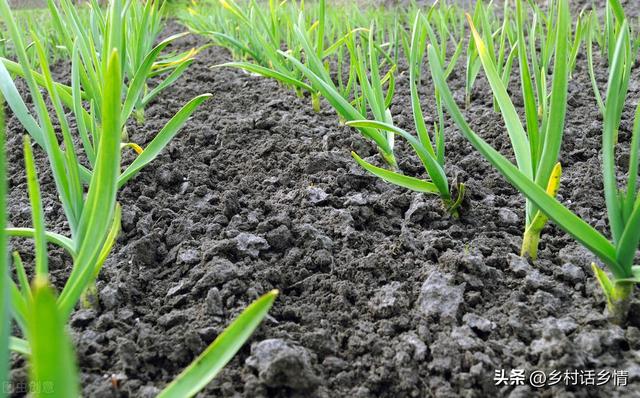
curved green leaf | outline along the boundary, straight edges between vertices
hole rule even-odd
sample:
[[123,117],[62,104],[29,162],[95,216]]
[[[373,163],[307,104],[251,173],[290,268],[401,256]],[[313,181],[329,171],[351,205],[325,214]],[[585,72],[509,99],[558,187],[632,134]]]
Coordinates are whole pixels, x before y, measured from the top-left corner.
[[361,159],[356,153],[352,151],[352,156],[361,167],[385,181],[417,192],[430,193],[439,194],[438,189],[435,184],[413,177],[407,176],[391,171],[375,166]]
[[183,125],[201,103],[212,96],[211,94],[203,94],[194,98],[181,108],[167,123],[143,151],[125,170],[118,179],[118,187],[121,187],[149,163],[154,160],[179,131]]
[[267,314],[278,294],[278,290],[273,290],[255,301],[250,305],[215,339],[211,345],[159,394],[157,398],[186,398],[194,396],[212,380],[217,374],[235,355]]

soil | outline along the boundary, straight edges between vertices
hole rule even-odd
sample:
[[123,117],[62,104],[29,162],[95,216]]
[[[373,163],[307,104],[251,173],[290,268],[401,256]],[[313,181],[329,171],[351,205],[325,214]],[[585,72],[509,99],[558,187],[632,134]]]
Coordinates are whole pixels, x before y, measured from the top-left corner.
[[[99,302],[96,308],[76,310],[70,322],[86,397],[151,397],[193,360],[240,311],[263,292],[276,288],[281,292],[267,319],[220,375],[202,391],[201,397],[634,397],[640,389],[640,301],[634,300],[628,324],[619,327],[608,322],[603,298],[589,267],[596,258],[552,224],[545,229],[538,262],[534,263],[518,258],[523,222],[523,199],[465,140],[453,126],[447,126],[447,173],[468,185],[468,195],[460,220],[449,218],[437,198],[391,186],[360,170],[350,156],[351,149],[373,162],[379,162],[374,147],[352,129],[342,126],[327,103],[315,114],[309,101],[271,81],[228,68],[209,69],[230,59],[225,49],[207,48],[176,85],[148,107],[144,127],[129,125],[130,139],[142,145],[188,100],[200,92],[213,92],[166,150],[118,194],[123,210],[123,231],[97,282]],[[568,117],[561,157],[564,170],[559,198],[590,224],[606,232],[606,221],[599,162],[601,122],[591,90],[582,54],[569,87]],[[495,371],[514,369],[568,372],[575,370],[628,371],[628,386],[565,386],[564,378],[554,387],[496,386]],[[493,111],[490,90],[481,73],[466,117],[474,129],[505,154],[511,152],[500,116]],[[9,209],[13,225],[27,226],[30,220],[20,145],[22,129],[10,118],[8,137],[11,193]],[[396,124],[413,131],[406,67],[398,79],[398,98],[391,110]],[[63,219],[43,157],[38,159],[49,227],[60,225]],[[627,159],[634,104],[640,95],[636,68],[620,136],[620,165]],[[69,271],[70,260],[52,248],[52,281],[60,287]],[[424,176],[416,156],[399,143],[400,167],[409,174]],[[434,111],[431,82],[425,74],[423,104],[428,120]],[[459,100],[463,98],[463,72],[459,67],[449,82]],[[25,362],[15,357],[12,378],[19,381],[26,377]],[[24,241],[11,242],[29,261],[30,246]],[[203,39],[188,36],[179,46],[204,44]],[[511,86],[517,107],[522,106],[516,79]],[[598,63],[600,85],[606,83],[606,65]],[[63,77],[69,65],[58,64],[55,73]]]

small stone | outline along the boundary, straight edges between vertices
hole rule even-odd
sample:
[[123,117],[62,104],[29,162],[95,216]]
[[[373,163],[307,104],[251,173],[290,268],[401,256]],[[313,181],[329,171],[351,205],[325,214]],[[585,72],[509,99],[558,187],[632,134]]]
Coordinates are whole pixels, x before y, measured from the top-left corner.
[[506,208],[501,208],[498,213],[501,222],[505,224],[514,225],[519,223],[519,218],[517,214],[511,210]]
[[348,363],[342,359],[334,356],[326,356],[322,364],[323,368],[324,368],[336,371],[340,371],[344,370],[348,367]]
[[595,262],[599,264],[599,262],[596,256],[588,250],[580,245],[575,244],[571,244],[564,247],[560,250],[558,254],[558,258],[564,263],[569,263],[575,266],[586,268],[590,267],[591,263]]
[[409,221],[417,223],[423,220],[425,216],[430,212],[429,207],[420,195],[415,195],[412,200],[409,209],[405,212],[404,217],[405,221]]
[[202,291],[200,290],[208,289],[213,286],[218,286],[238,277],[239,273],[237,266],[224,258],[216,257],[206,264],[206,266],[209,270],[203,277],[199,279],[195,286],[195,290]]
[[106,285],[99,293],[100,302],[104,307],[105,309],[109,310],[113,309],[117,307],[120,301],[118,291],[117,289],[110,285]]
[[519,277],[523,277],[532,272],[533,269],[527,260],[524,258],[511,253],[508,256],[508,263],[510,268],[515,275]]
[[451,332],[450,337],[455,342],[455,346],[464,351],[474,351],[482,346],[482,341],[476,337],[474,333],[469,326],[464,325],[462,326],[453,328]]
[[312,256],[312,263],[315,269],[318,270],[329,271],[333,262],[333,256],[327,249],[321,249],[314,252]]
[[291,245],[293,238],[292,234],[288,227],[284,225],[281,225],[276,228],[270,231],[266,235],[266,239],[269,245],[276,250],[283,250],[288,249]]
[[222,214],[228,218],[229,218],[241,212],[241,205],[238,199],[241,197],[241,193],[237,190],[233,190],[225,193],[223,196],[221,201],[222,205]]
[[134,312],[130,309],[126,308],[119,310],[117,314],[118,319],[125,322],[129,322],[134,316]]
[[294,390],[305,391],[309,391],[315,389],[320,383],[320,378],[316,375],[311,363],[311,355],[306,348],[292,344],[282,339],[267,339],[251,346],[251,356],[245,361],[248,366],[257,370],[261,382],[270,387],[287,387]]
[[581,268],[570,263],[566,263],[562,265],[560,270],[561,272],[560,277],[568,282],[573,283],[578,283],[583,281],[585,277],[585,273]]
[[170,288],[167,292],[167,297],[171,297],[177,294],[179,294],[184,293],[187,289],[187,283],[183,280],[177,284]]
[[552,333],[556,330],[566,335],[573,333],[578,327],[577,323],[572,319],[568,317],[562,318],[550,317],[544,319],[540,322],[541,326],[541,329]]
[[138,395],[142,398],[153,398],[157,396],[160,392],[160,391],[157,387],[147,385],[149,386],[144,386],[139,390]]
[[471,329],[485,333],[488,333],[495,329],[496,325],[495,323],[477,315],[473,313],[468,313],[463,316],[463,320]]
[[421,361],[425,359],[427,351],[427,346],[415,333],[411,332],[407,332],[400,336],[400,340],[412,346],[414,350],[413,355],[414,360]]
[[342,154],[334,152],[318,152],[310,155],[310,159],[305,171],[307,175],[308,174],[313,174],[319,172],[324,172],[329,171],[336,170],[340,168],[345,168],[346,164],[344,156]]
[[595,332],[583,331],[575,339],[575,343],[578,348],[579,346],[581,350],[595,357],[601,354],[603,350],[602,339],[599,333]]
[[74,327],[80,328],[88,325],[96,316],[96,312],[92,309],[80,309],[73,314],[69,323]]
[[240,232],[234,239],[236,246],[237,251],[243,255],[247,255],[254,258],[258,258],[260,251],[268,250],[270,246],[267,241],[263,238],[259,236],[244,232]]
[[187,319],[184,313],[180,310],[174,310],[169,313],[163,315],[158,318],[158,323],[167,329],[179,324],[184,323]]
[[456,286],[451,283],[452,275],[443,274],[438,271],[432,271],[428,278],[422,285],[418,303],[420,311],[427,316],[434,317],[438,317],[445,320],[453,321],[457,316],[459,308],[462,303],[466,284],[461,284]]
[[320,204],[326,201],[329,196],[323,189],[315,187],[309,187],[308,189],[307,187],[308,198],[309,202],[313,204]]
[[548,278],[542,274],[537,270],[532,268],[528,274],[525,279],[525,283],[526,287],[532,290],[537,290],[546,287],[551,286]]
[[201,259],[200,253],[197,249],[181,247],[179,251],[177,256],[177,260],[178,264],[194,265],[199,263]]
[[157,178],[160,184],[165,187],[173,187],[177,185],[183,181],[183,177],[181,173],[178,168],[167,166],[161,166],[157,172]]
[[344,206],[348,206],[352,205],[359,206],[363,206],[367,204],[368,202],[367,198],[361,193],[356,193],[356,194],[348,196],[345,200],[344,202]]
[[402,298],[400,289],[403,285],[399,282],[391,282],[391,283],[381,287],[369,301],[368,306],[371,312],[377,317],[386,318],[391,316],[397,312],[401,304]]
[[640,329],[634,326],[629,326],[626,331],[625,336],[628,343],[631,348],[637,350],[640,346]]
[[208,310],[210,314],[216,316],[220,316],[224,314],[224,309],[222,303],[222,298],[219,289],[215,287],[212,287],[207,294],[205,301]]

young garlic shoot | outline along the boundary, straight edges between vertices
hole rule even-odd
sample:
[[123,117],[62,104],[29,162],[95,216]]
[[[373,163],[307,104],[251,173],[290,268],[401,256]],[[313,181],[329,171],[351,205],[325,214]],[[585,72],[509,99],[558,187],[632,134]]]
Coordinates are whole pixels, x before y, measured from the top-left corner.
[[[357,46],[353,36],[359,32],[350,32],[346,42],[355,62],[351,65],[356,71],[363,101],[356,100],[354,105],[346,98],[342,94],[333,81],[322,60],[312,48],[307,33],[299,23],[295,28],[296,34],[305,55],[305,64],[285,52],[281,52],[293,65],[301,71],[312,87],[320,93],[336,111],[344,121],[366,120],[364,104],[378,117],[388,121],[388,107],[394,91],[392,78],[380,77],[378,58],[380,50],[375,43],[372,28],[368,33],[367,46]],[[397,164],[393,150],[393,135],[382,129],[367,127],[357,127],[358,131],[367,138],[375,142],[381,155],[386,163],[393,169],[397,169]],[[383,94],[385,81],[389,82],[386,96]],[[387,75],[392,74],[395,69],[392,65]],[[357,48],[361,49],[359,54]]]
[[[140,124],[144,122],[144,109],[159,94],[178,80],[192,62],[200,49],[195,48],[176,54],[162,52],[172,43],[188,33],[183,33],[174,35],[162,40],[158,40],[165,15],[163,0],[145,2],[135,1],[127,3],[123,9],[123,14],[118,24],[117,38],[108,37],[105,10],[94,0],[89,3],[88,18],[82,18],[77,7],[68,0],[60,0],[59,5],[53,0],[48,0],[48,8],[57,34],[61,39],[61,44],[70,56],[77,49],[81,61],[79,73],[79,78],[83,83],[85,99],[94,103],[99,110],[100,94],[99,90],[101,77],[99,65],[102,61],[100,55],[108,51],[105,47],[113,39],[123,40],[119,46],[122,53],[122,74],[128,83],[126,94],[127,105],[124,109],[123,122],[127,121],[132,114]],[[148,85],[149,78],[161,76],[160,83],[150,89]]]
[[[531,76],[533,70],[536,82],[544,81],[547,70],[540,67],[545,62],[538,58],[534,48],[527,45],[524,34],[524,12],[521,0],[516,0],[517,42],[517,49],[525,113],[526,131],[521,122],[515,108],[509,97],[504,83],[497,71],[488,49],[469,16],[469,21],[481,62],[508,131],[518,168],[541,187],[553,195],[557,192],[561,170],[558,159],[563,136],[568,82],[568,69],[569,56],[567,39],[570,28],[570,16],[566,0],[558,1],[554,14],[557,18],[554,31],[556,36],[554,54],[553,78],[550,95],[547,95],[546,88],[536,94]],[[547,218],[531,201],[527,200],[525,211],[525,229],[522,246],[521,255],[536,258],[542,230],[546,224]],[[531,60],[532,69],[528,68]],[[530,60],[527,55],[530,50]]]
[[[370,127],[388,131],[390,133],[399,135],[408,141],[420,159],[429,177],[430,181],[404,175],[398,172],[386,170],[368,163],[354,152],[351,153],[355,160],[367,171],[388,182],[414,191],[439,195],[447,212],[455,218],[459,218],[459,209],[463,201],[465,189],[464,184],[459,184],[457,191],[457,197],[453,197],[445,172],[444,139],[443,129],[439,129],[437,122],[434,131],[434,144],[430,136],[424,120],[418,90],[422,70],[421,66],[423,59],[426,40],[428,36],[434,36],[427,19],[418,13],[415,18],[412,31],[409,59],[411,100],[415,127],[418,138],[402,129],[380,120],[364,120],[348,121],[347,125],[359,128]],[[440,59],[446,55],[434,46],[434,53],[438,54]],[[440,127],[444,123],[441,118]],[[439,98],[436,92],[437,102]]]
[[[28,357],[30,382],[40,385],[45,382],[54,384],[58,396],[69,397],[80,396],[79,375],[71,342],[66,332],[66,325],[81,295],[96,278],[118,235],[120,215],[116,195],[120,178],[121,125],[122,109],[121,94],[124,86],[119,49],[112,47],[105,62],[101,64],[101,116],[94,168],[89,178],[88,189],[84,191],[66,114],[62,109],[61,90],[53,83],[44,50],[37,39],[35,44],[42,70],[41,76],[50,98],[63,135],[65,151],[61,149],[53,127],[53,118],[49,113],[33,73],[25,60],[25,48],[17,33],[15,21],[6,0],[0,0],[0,14],[7,21],[36,110],[37,120],[29,113],[6,70],[0,68],[3,93],[7,93],[15,115],[29,132],[41,140],[46,151],[71,232],[71,238],[46,230],[44,212],[30,135],[24,136],[23,147],[33,228],[6,228],[6,181],[4,154],[4,131],[3,102],[0,96],[0,180],[5,181],[0,188],[0,255],[0,282],[4,293],[0,299],[0,310],[4,315],[0,330],[0,340],[9,343],[1,345]],[[236,353],[266,316],[278,293],[274,290],[257,299],[241,313],[192,364],[161,392],[162,397],[179,398],[195,395],[206,386]],[[34,276],[31,284],[19,254],[14,252],[13,257],[18,283],[9,277],[6,261],[7,236],[32,238],[35,246]],[[69,254],[73,262],[71,272],[58,297],[49,281],[47,243],[59,246]],[[108,12],[109,37],[115,37],[122,10],[122,3],[116,0],[111,3]],[[9,336],[12,317],[24,337]],[[0,374],[5,375],[8,353],[0,350],[0,359],[5,367],[0,369]],[[76,56],[72,62],[80,62]]]
[[[469,39],[466,50],[465,84],[465,108],[469,108],[471,101],[472,90],[478,75],[482,67],[478,54],[477,48],[472,35]],[[474,24],[481,27],[482,14],[486,12],[484,7],[483,0],[478,0],[476,4],[473,15]]]
[[[318,93],[310,86],[302,81],[299,71],[290,64],[279,52],[283,41],[278,19],[283,13],[284,4],[277,4],[270,2],[269,14],[270,18],[266,16],[260,5],[252,1],[248,4],[250,12],[246,12],[232,0],[219,0],[222,6],[236,22],[237,28],[245,32],[253,32],[253,34],[243,34],[241,41],[224,32],[214,31],[218,26],[207,26],[206,34],[213,37],[223,46],[230,47],[252,59],[252,61],[236,61],[223,63],[214,67],[234,67],[275,80],[287,87],[292,87],[300,96],[304,91],[311,94],[313,107],[316,111],[320,110]],[[322,58],[325,19],[324,14],[324,0],[321,1],[319,6],[320,12],[318,22],[310,27],[308,31],[316,30],[316,50]],[[287,46],[293,54],[297,55],[299,51],[293,46]],[[290,29],[292,21],[287,19],[288,24]]]
[[0,294],[0,380],[9,380],[9,364],[10,352],[16,345],[15,340],[11,338],[10,328],[12,327],[11,322],[11,308],[10,297],[4,293],[8,291],[10,278],[9,269],[7,243],[7,235],[5,231],[7,220],[7,200],[8,182],[6,170],[6,161],[5,140],[6,134],[5,129],[4,98],[0,92],[0,290],[4,294]]
[[[463,135],[488,161],[544,215],[596,255],[609,269],[611,277],[595,264],[591,265],[606,298],[609,313],[613,322],[623,322],[627,316],[634,285],[640,282],[640,267],[633,264],[640,239],[640,198],[637,181],[640,138],[640,106],[636,111],[631,143],[631,155],[626,189],[619,190],[616,184],[615,157],[615,145],[627,91],[633,59],[630,55],[631,43],[628,24],[624,21],[618,37],[609,76],[603,135],[603,176],[605,183],[605,195],[612,237],[611,241],[563,205],[528,172],[513,164],[485,141],[471,129],[454,99],[444,78],[444,72],[438,56],[432,48],[428,50],[432,77],[442,96],[445,107]],[[566,0],[560,0],[558,18],[567,18],[568,6]]]
[[[74,161],[77,165],[70,171],[78,174],[82,183],[89,182],[96,167],[100,126],[107,122],[104,118],[102,103],[105,95],[102,86],[105,79],[104,70],[105,59],[99,59],[97,55],[106,51],[95,53],[96,49],[115,42],[120,53],[125,54],[125,29],[121,18],[112,27],[105,23],[101,32],[89,34],[80,26],[70,27],[76,23],[77,12],[72,5],[66,4],[70,9],[65,26],[69,26],[67,34],[71,52],[72,70],[71,87],[53,81],[42,44],[36,35],[32,35],[34,46],[42,60],[40,64],[41,73],[32,70],[26,53],[26,48],[14,19],[8,15],[8,5],[1,14],[7,23],[19,62],[14,62],[7,59],[0,59],[0,88],[11,108],[30,135],[50,156],[54,156],[54,167],[61,172],[57,174],[65,206],[70,205],[68,196],[80,192],[78,187],[68,186],[67,177],[61,170],[64,157],[68,168]],[[118,178],[118,187],[122,186],[155,158],[176,134],[201,103],[212,95],[204,94],[195,97],[180,109],[165,125],[144,149],[134,143],[125,143],[120,147],[133,147],[139,154]],[[121,114],[118,120],[120,124],[116,131],[126,132],[125,125],[146,89],[145,84],[157,63],[158,55],[178,36],[173,36],[156,45],[145,57],[142,65],[138,66],[136,74],[129,79],[125,77],[125,61],[120,63],[122,83],[120,101]],[[51,144],[55,139],[52,125],[46,122],[44,102],[40,103],[41,95],[39,87],[45,88],[51,98],[61,121],[65,140],[72,140],[68,123],[63,121],[67,118],[62,116],[66,108],[74,113],[81,145],[89,165],[89,169],[77,161],[77,155],[71,150],[62,151],[58,145]],[[11,74],[21,76],[26,80],[30,90],[37,100],[38,107],[37,112],[40,119],[45,119],[40,127],[30,114],[15,86]],[[172,74],[142,98],[153,96],[173,82]],[[109,8],[119,7],[124,13],[122,0],[114,0],[109,3]],[[61,24],[61,14],[52,12],[53,18]],[[94,18],[104,17],[102,9]],[[71,144],[65,142],[64,148],[74,148]],[[89,110],[84,108],[88,102]]]
[[[593,49],[594,41],[599,46],[602,58],[607,59],[609,67],[613,62],[612,58],[614,54],[613,49],[622,27],[623,22],[626,18],[619,0],[609,0],[606,5],[605,10],[605,22],[603,27],[600,23],[596,10],[592,10],[586,22],[587,26],[585,35],[587,55],[587,63],[590,80],[595,99],[600,112],[604,117],[605,111],[605,104],[595,76]],[[632,39],[631,50],[632,54],[637,54],[639,49],[637,40]]]

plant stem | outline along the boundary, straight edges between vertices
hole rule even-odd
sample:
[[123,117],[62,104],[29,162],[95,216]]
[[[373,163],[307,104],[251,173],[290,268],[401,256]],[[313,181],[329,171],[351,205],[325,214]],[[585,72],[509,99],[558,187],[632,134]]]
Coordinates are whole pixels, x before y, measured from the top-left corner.
[[541,212],[537,211],[535,216],[530,224],[526,228],[523,236],[523,240],[520,254],[523,258],[527,256],[533,260],[537,259],[539,241],[541,233],[549,219]]
[[136,122],[140,125],[144,124],[145,117],[145,113],[144,108],[138,108],[140,109],[136,109],[134,114]]
[[528,257],[535,261],[537,258],[538,247],[542,230],[542,228],[532,228],[532,224],[528,227],[527,227],[523,236],[523,240],[521,250],[521,257]]
[[630,282],[615,282],[610,296],[607,301],[607,309],[612,322],[616,324],[622,324],[626,322],[631,302],[632,294],[634,287],[634,283]]
[[311,94],[312,104],[313,108],[316,113],[320,112],[320,97],[318,93],[313,93]]
[[398,172],[399,168],[393,152],[387,153],[379,149],[379,152],[382,157],[392,170],[393,171]]

